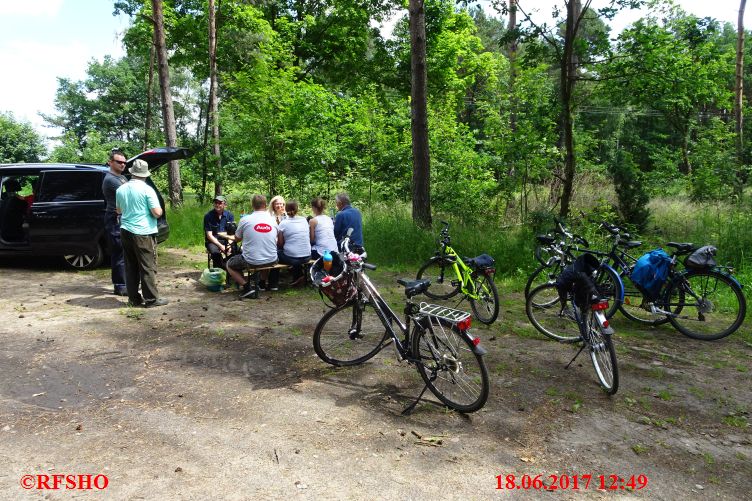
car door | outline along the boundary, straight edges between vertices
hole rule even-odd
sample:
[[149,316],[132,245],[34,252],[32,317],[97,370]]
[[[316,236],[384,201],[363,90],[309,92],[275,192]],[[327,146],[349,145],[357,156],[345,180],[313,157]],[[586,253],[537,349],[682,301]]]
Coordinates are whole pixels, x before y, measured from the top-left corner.
[[39,191],[32,205],[28,221],[29,237],[32,251],[39,254],[58,255],[88,253],[96,250],[101,241],[104,229],[104,202],[101,187],[104,171],[100,169],[75,168],[77,169],[42,171]]

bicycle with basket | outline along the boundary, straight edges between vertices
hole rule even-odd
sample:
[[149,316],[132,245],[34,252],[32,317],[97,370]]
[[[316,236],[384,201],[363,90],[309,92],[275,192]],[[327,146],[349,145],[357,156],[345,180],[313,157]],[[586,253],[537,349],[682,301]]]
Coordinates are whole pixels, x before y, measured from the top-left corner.
[[320,320],[314,331],[313,344],[316,354],[324,361],[335,366],[352,366],[366,362],[390,344],[394,346],[398,360],[414,364],[425,385],[416,400],[404,410],[403,414],[411,413],[428,388],[447,407],[465,413],[473,412],[483,407],[488,397],[490,387],[488,373],[483,357],[486,352],[480,344],[480,339],[470,333],[471,319],[469,313],[443,306],[413,301],[413,297],[426,292],[430,284],[429,280],[397,280],[403,286],[406,298],[403,321],[389,306],[364,271],[375,270],[377,266],[365,262],[361,256],[349,250],[349,233],[341,245],[340,253],[332,253],[332,269],[325,271],[322,259],[317,260],[310,268],[311,281],[334,305]]

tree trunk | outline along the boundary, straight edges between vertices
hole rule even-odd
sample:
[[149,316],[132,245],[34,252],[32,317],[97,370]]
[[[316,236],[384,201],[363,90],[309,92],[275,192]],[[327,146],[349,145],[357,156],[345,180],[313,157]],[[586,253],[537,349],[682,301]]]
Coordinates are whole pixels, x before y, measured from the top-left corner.
[[582,9],[580,0],[570,0],[567,4],[567,13],[563,54],[561,68],[561,83],[562,115],[561,119],[563,142],[565,153],[560,209],[559,216],[565,218],[569,213],[573,190],[573,186],[576,169],[576,159],[574,145],[574,136],[573,97],[577,73],[577,55],[574,49]]
[[[507,48],[510,67],[509,81],[510,103],[510,130],[514,133],[516,130],[516,106],[515,87],[517,72],[516,61],[518,46],[517,38],[515,36],[509,43]],[[512,31],[516,28],[517,0],[509,0],[508,5],[508,13],[509,17],[508,21],[507,30]]]
[[[153,9],[158,70],[162,102],[162,112],[166,138],[168,147],[177,147],[176,124],[170,86],[169,65],[164,28],[164,19],[162,7],[162,0],[151,0]],[[182,206],[182,187],[179,166],[177,161],[169,161],[168,178],[170,203],[173,208]]]
[[209,51],[210,73],[209,114],[212,126],[212,154],[216,163],[215,180],[215,195],[222,195],[222,166],[220,153],[219,134],[218,92],[217,88],[218,84],[217,77],[216,52],[216,27],[215,0],[209,0]]
[[143,150],[147,150],[149,147],[149,135],[152,124],[151,125],[152,117],[153,88],[154,66],[155,62],[156,30],[154,30],[152,44],[150,48],[148,81],[147,84],[147,102],[145,126]]
[[736,181],[734,189],[736,195],[741,195],[744,181],[744,177],[742,172],[744,163],[743,153],[744,149],[743,132],[743,66],[745,33],[743,20],[746,4],[746,0],[740,0],[740,4],[738,16],[736,54],[736,68],[734,109],[736,140],[736,152],[737,162]]
[[413,220],[419,227],[431,227],[430,186],[430,169],[427,106],[427,83],[426,50],[425,15],[423,4],[423,0],[409,0],[409,26],[411,42],[411,122],[413,165],[413,205],[412,210]]

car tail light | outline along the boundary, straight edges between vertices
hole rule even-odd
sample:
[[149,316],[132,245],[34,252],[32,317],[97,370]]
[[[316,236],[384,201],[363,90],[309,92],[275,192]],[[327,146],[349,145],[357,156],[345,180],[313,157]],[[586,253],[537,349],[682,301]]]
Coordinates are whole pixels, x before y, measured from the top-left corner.
[[470,318],[469,316],[464,319],[456,323],[458,329],[461,331],[466,331],[470,329],[471,325],[471,316]]
[[596,303],[590,306],[593,311],[601,311],[606,310],[610,307],[607,301],[601,301],[603,302]]

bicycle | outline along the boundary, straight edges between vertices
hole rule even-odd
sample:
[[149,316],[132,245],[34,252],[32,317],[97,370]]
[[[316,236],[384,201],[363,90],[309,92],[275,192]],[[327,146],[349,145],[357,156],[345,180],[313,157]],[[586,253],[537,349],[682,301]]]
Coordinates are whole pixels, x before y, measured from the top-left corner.
[[[733,275],[733,269],[728,266],[687,267],[685,258],[685,269],[676,269],[681,256],[689,256],[699,248],[691,243],[668,242],[666,246],[674,249],[669,266],[668,274],[656,298],[641,292],[639,296],[640,302],[635,301],[631,308],[629,318],[646,324],[657,325],[668,322],[681,333],[691,338],[702,340],[716,340],[730,335],[740,327],[746,317],[746,302],[741,285]],[[641,310],[645,314],[638,317],[636,312]]]
[[425,385],[419,396],[402,414],[410,414],[428,388],[447,407],[463,413],[473,412],[483,407],[488,397],[490,386],[488,372],[482,356],[487,352],[480,344],[480,339],[470,333],[471,319],[469,313],[441,306],[414,302],[413,297],[426,291],[430,285],[429,280],[397,281],[405,287],[404,323],[382,297],[366,274],[365,269],[375,270],[375,265],[364,262],[361,256],[349,251],[349,234],[342,242],[342,259],[338,253],[335,261],[340,261],[341,271],[335,265],[331,271],[339,275],[330,275],[322,270],[319,258],[312,266],[310,272],[312,283],[325,290],[340,282],[348,285],[339,288],[346,291],[335,297],[336,307],[329,310],[319,321],[314,331],[313,344],[316,354],[324,361],[335,366],[351,366],[365,363],[389,344],[394,344],[398,359],[415,365]]
[[[602,258],[594,280],[600,296],[610,299],[610,305],[605,314],[607,319],[611,318],[621,306],[624,298],[624,285],[618,273],[609,263],[610,253],[590,249],[588,241],[583,237],[570,232],[559,219],[554,217],[556,228],[545,235],[539,235],[535,237],[539,243],[535,251],[535,257],[542,264],[529,276],[525,290],[525,298],[530,297],[530,292],[535,286],[547,283],[553,283],[565,268],[573,263],[577,257],[574,253],[578,251],[580,255],[589,254]],[[536,282],[541,276],[545,276],[546,280],[542,282]],[[541,257],[544,253],[550,256],[546,261]]]
[[[619,375],[616,354],[612,339],[614,333],[605,314],[609,307],[608,302],[597,295],[588,294],[589,308],[586,308],[582,301],[576,301],[574,292],[570,290],[561,295],[556,283],[547,283],[535,287],[526,301],[526,314],[535,328],[548,337],[563,343],[582,343],[581,348],[565,368],[569,368],[582,351],[587,347],[599,383],[607,394],[612,395],[617,392],[619,384]],[[598,289],[593,285],[593,291]]]
[[498,293],[494,280],[495,269],[493,258],[484,254],[473,258],[462,259],[450,245],[449,223],[442,221],[443,227],[438,242],[439,249],[433,257],[423,264],[417,273],[416,279],[429,279],[431,284],[424,294],[432,299],[443,300],[449,299],[461,293],[463,297],[461,301],[465,299],[469,300],[471,308],[477,319],[484,324],[492,324],[499,316],[499,300]]

